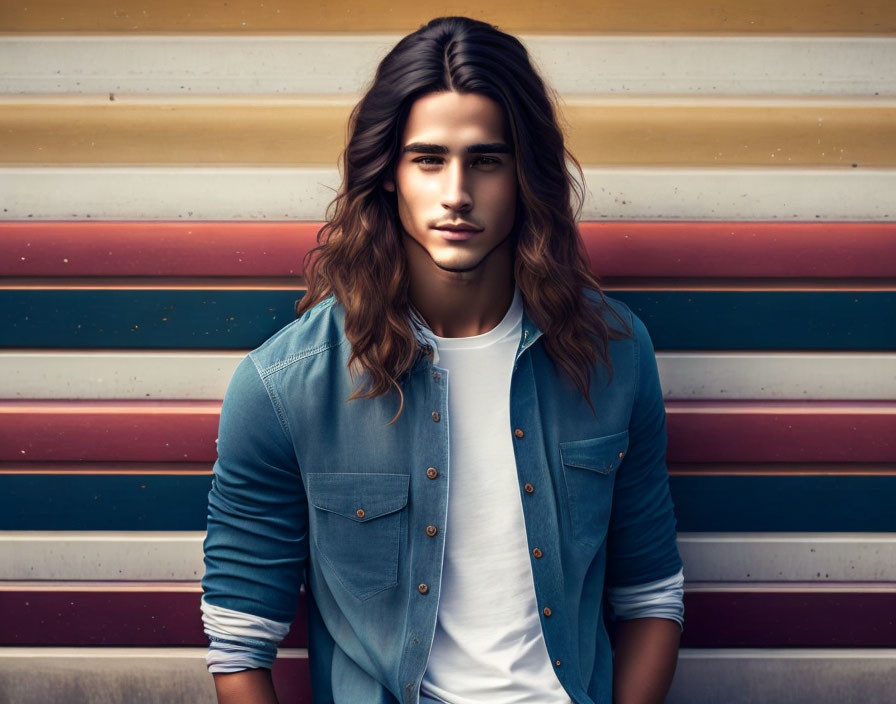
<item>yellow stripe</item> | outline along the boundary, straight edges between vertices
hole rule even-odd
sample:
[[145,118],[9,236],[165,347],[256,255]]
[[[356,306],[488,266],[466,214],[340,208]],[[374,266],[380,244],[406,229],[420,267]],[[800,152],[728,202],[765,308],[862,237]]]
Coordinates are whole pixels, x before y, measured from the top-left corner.
[[485,19],[513,32],[593,33],[598,32],[822,33],[846,34],[859,33],[887,34],[896,32],[896,4],[891,0],[751,0],[622,0],[545,2],[541,0],[498,0],[488,3],[472,0],[449,2],[420,2],[416,0],[321,0],[317,2],[298,2],[294,0],[139,0],[77,0],[6,0],[0,15],[0,32],[271,32],[408,32],[438,15],[459,14]]
[[[0,104],[0,164],[143,164],[334,165],[343,144],[349,105],[277,101],[268,104],[187,102],[168,104],[121,103],[75,104],[51,101],[27,104]],[[570,148],[582,163],[591,165],[832,166],[896,167],[896,107],[861,104],[830,105],[821,103],[765,105],[745,102],[669,104],[664,102],[633,104],[619,100],[566,106]]]

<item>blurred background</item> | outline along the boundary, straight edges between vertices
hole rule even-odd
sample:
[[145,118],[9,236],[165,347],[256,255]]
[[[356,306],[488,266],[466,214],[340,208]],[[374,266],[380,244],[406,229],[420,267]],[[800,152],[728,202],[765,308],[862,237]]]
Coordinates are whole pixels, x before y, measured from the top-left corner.
[[[435,16],[464,13],[520,35],[558,97],[571,148],[583,165],[588,189],[581,226],[594,269],[611,295],[627,302],[646,322],[656,346],[668,412],[670,473],[687,584],[683,648],[669,703],[892,702],[896,668],[896,5],[890,0],[739,0],[511,2],[208,0],[0,0],[0,703],[215,702],[199,612],[203,533],[221,398],[238,359],[289,321],[302,290],[302,264],[340,179],[336,167],[348,115],[383,55],[400,37]],[[303,609],[274,667],[281,702],[310,702]]]

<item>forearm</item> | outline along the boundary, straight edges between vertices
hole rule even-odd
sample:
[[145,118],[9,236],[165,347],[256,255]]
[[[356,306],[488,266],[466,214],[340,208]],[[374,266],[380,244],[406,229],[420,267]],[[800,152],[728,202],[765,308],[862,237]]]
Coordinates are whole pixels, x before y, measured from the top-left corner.
[[617,623],[614,662],[614,704],[662,704],[671,684],[676,667],[681,628],[676,621],[663,618],[637,618]]
[[272,681],[271,670],[262,668],[224,674],[220,673],[214,674],[215,687],[219,704],[278,704],[277,698]]

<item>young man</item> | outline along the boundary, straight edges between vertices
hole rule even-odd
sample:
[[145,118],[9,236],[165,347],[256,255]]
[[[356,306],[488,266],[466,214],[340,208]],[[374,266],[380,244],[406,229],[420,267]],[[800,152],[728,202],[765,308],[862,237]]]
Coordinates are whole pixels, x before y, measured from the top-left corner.
[[[309,289],[299,308],[302,316],[245,358],[225,397],[209,512],[202,616],[212,642],[208,659],[221,702],[275,702],[269,668],[293,617],[303,581],[310,595],[310,661],[314,701],[342,704],[662,702],[674,672],[682,617],[682,578],[665,464],[665,418],[653,350],[643,325],[623,304],[604,297],[590,273],[576,229],[567,156],[547,92],[518,40],[488,25],[463,18],[441,18],[403,39],[380,64],[373,85],[354,111],[343,166],[344,182],[310,263]],[[614,658],[605,626],[605,599],[617,623]]]

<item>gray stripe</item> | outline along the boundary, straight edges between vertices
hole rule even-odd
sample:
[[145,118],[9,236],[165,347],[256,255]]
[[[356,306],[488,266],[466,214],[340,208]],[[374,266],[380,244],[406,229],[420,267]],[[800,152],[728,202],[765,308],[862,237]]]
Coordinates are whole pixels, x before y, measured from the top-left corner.
[[[679,542],[688,588],[705,588],[713,583],[772,583],[776,582],[829,583],[859,583],[896,582],[896,534],[846,533],[680,533]],[[202,559],[203,532],[50,532],[0,531],[0,579],[9,581],[58,580],[199,581],[204,571]]]
[[[323,168],[183,167],[40,167],[0,167],[0,220],[118,220],[321,220],[339,182],[336,170]],[[581,216],[585,220],[685,220],[888,221],[896,218],[896,169],[634,168],[588,168],[584,170],[589,193]]]
[[[661,352],[656,355],[665,398],[671,400],[891,400],[896,398],[896,353],[751,353],[747,352],[691,353]],[[138,351],[133,352],[29,351],[0,351],[0,399],[134,399],[205,400],[222,399],[228,383],[244,352],[172,352]]]
[[[151,36],[41,36],[0,38],[0,92],[12,93],[325,94],[358,94],[371,78],[376,64],[401,35],[362,35],[219,37],[204,35]],[[561,93],[685,94],[708,95],[730,94],[867,95],[896,93],[896,74],[889,68],[896,63],[896,44],[887,38],[813,37],[526,36],[522,38],[549,82]]]
[[893,684],[896,680],[896,649],[768,649],[754,650],[740,649],[712,650],[692,649],[681,651],[674,681],[666,704],[753,704],[785,702],[792,704],[893,704]]

